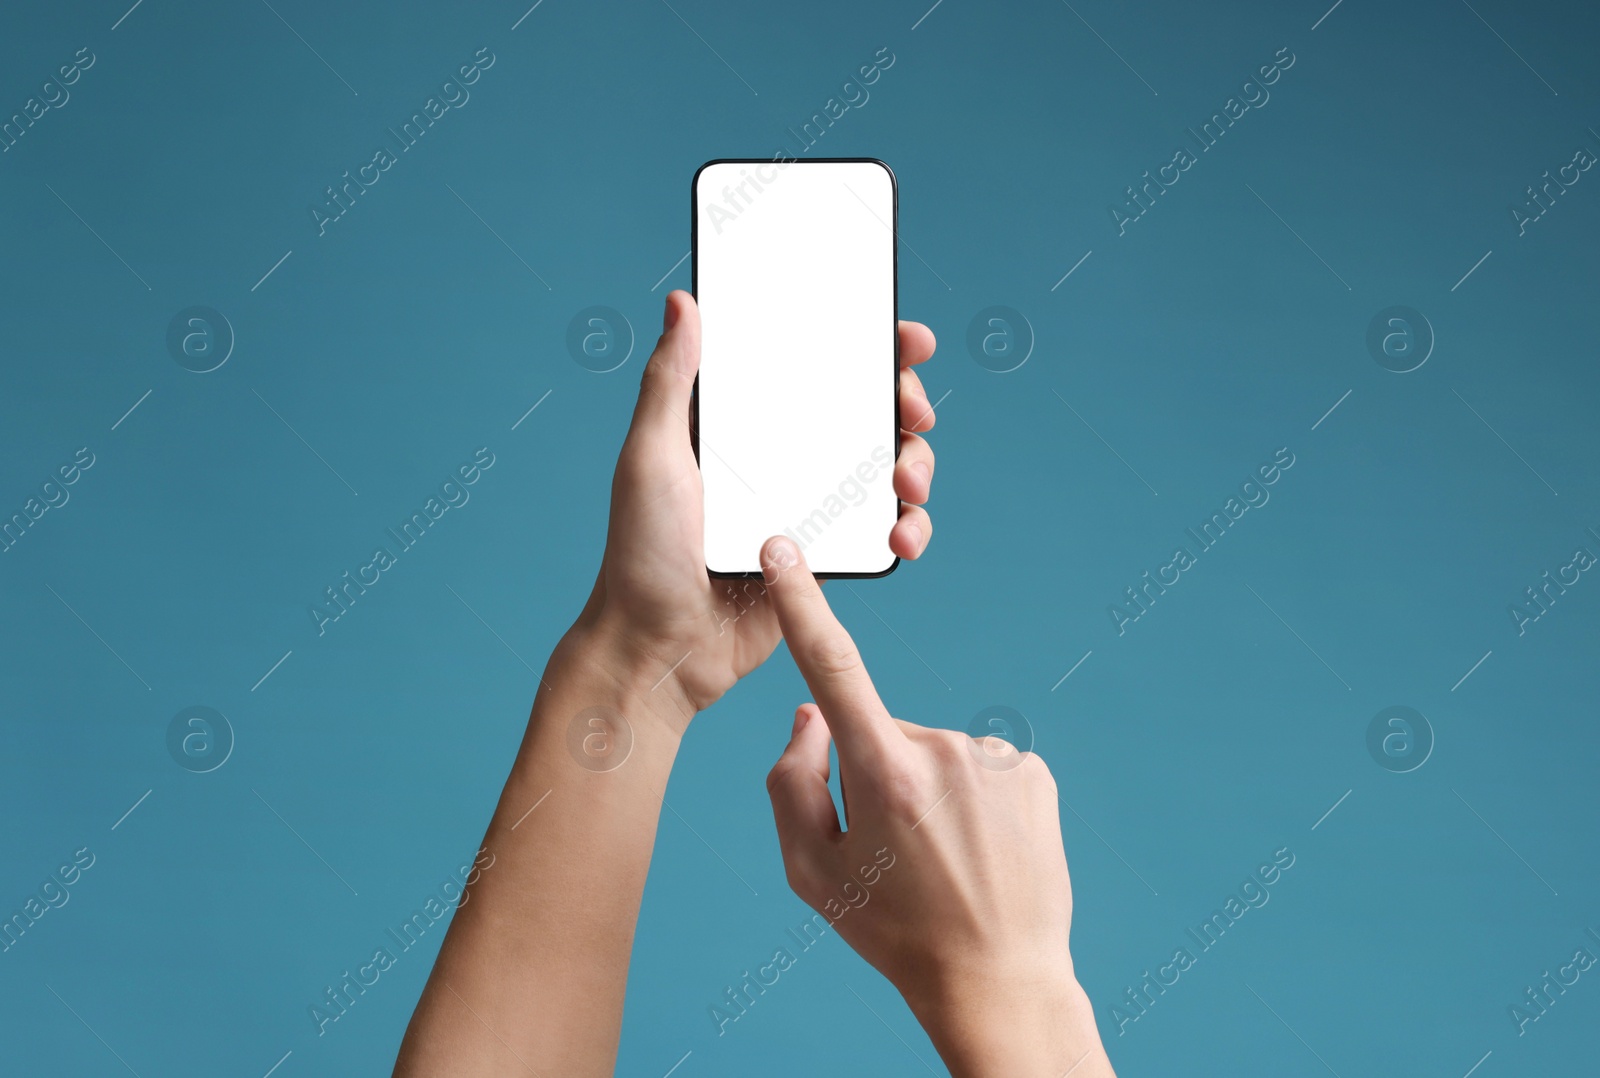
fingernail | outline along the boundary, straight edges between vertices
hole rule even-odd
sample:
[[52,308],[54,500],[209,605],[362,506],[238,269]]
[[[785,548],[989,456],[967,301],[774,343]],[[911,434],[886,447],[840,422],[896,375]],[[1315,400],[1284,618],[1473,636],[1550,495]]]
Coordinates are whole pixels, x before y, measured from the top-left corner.
[[795,719],[791,733],[791,738],[798,736],[810,720],[811,712],[805,708],[799,708],[796,713]]
[[923,532],[919,525],[911,523],[906,525],[906,531],[910,537],[913,549],[920,549],[923,541]]
[[798,560],[798,551],[790,540],[778,536],[768,541],[767,554],[767,560],[770,565],[780,570],[785,570],[794,566]]
[[672,302],[670,294],[666,300],[663,318],[663,332],[670,331],[678,321],[679,315],[678,306]]
[[912,474],[921,480],[925,482],[930,479],[930,470],[928,466],[925,462],[918,461],[912,464],[911,469]]

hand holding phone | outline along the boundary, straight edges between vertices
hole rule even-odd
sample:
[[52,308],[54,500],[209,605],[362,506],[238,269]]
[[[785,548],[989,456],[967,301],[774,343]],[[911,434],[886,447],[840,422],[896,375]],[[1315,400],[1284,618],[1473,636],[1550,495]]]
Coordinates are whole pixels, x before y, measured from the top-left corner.
[[[770,655],[780,636],[775,617],[758,581],[711,579],[706,568],[702,484],[690,433],[691,392],[701,361],[701,318],[693,297],[675,290],[666,297],[662,334],[642,373],[636,409],[613,477],[608,534],[599,575],[581,621],[624,639],[631,651],[649,658],[663,679],[652,692],[683,699],[685,712],[703,710]],[[918,435],[906,432],[891,484],[905,504],[890,537],[891,549],[902,558],[919,557],[932,533],[931,520],[919,504],[928,499],[934,461],[931,447]],[[935,415],[911,366],[931,358],[936,342],[926,326],[907,321],[899,326],[899,351],[902,364],[900,408],[910,431],[932,428]]]

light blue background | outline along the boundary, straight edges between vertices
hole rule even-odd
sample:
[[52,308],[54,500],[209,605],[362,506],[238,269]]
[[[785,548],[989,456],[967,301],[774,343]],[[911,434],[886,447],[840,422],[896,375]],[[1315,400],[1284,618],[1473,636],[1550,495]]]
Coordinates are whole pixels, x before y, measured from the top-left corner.
[[[516,746],[542,661],[586,596],[603,540],[608,479],[666,290],[689,284],[687,182],[706,158],[772,155],[883,45],[896,61],[811,152],[886,159],[900,181],[902,311],[940,336],[924,378],[939,406],[936,536],[925,562],[830,592],[897,715],[955,728],[992,703],[1022,710],[1059,780],[1075,896],[1074,955],[1120,1074],[1464,1075],[1593,1074],[1600,970],[1586,974],[1520,1037],[1507,1008],[1598,930],[1596,581],[1588,573],[1520,638],[1507,607],[1581,545],[1600,553],[1594,325],[1600,171],[1590,171],[1520,236],[1509,207],[1581,147],[1600,155],[1594,6],[1482,2],[1227,4],[1074,2],[762,6],[701,1],[474,5],[142,2],[114,3],[13,6],[0,42],[0,112],[10,115],[83,45],[95,65],[1,160],[4,394],[0,401],[0,512],[9,517],[82,445],[97,462],[0,562],[6,657],[0,669],[0,910],[17,909],[71,851],[89,846],[96,864],[0,962],[8,1072],[248,1075],[386,1074],[438,940],[408,954],[320,1038],[306,1008],[474,851]],[[931,1047],[891,988],[830,935],[720,1038],[707,1010],[808,912],[786,889],[762,781],[805,689],[782,655],[695,723],[674,775],[640,923],[618,1073],[654,1076],[940,1072]],[[470,497],[321,638],[306,608],[482,445],[497,457]],[[1120,637],[1106,609],[1283,445],[1297,462],[1215,549]],[[1112,1008],[1273,850],[1288,846],[1296,864],[1256,909],[1119,1036]],[[485,45],[495,65],[325,236],[309,208]],[[1295,65],[1124,237],[1107,210],[1286,45]],[[595,303],[621,310],[641,339],[627,365],[595,375],[566,354],[568,319]],[[221,769],[192,775],[167,755],[167,722],[195,703],[227,714],[237,742]],[[1421,769],[1394,775],[1366,752],[1368,720],[1395,703],[1427,715],[1438,743]],[[238,336],[225,366],[197,376],[167,354],[167,322],[197,303],[221,310]],[[1398,303],[1422,310],[1438,337],[1425,366],[1395,375],[1366,351],[1368,320]],[[966,353],[968,320],[996,303],[1021,311],[1037,340],[1023,368],[995,375]]]

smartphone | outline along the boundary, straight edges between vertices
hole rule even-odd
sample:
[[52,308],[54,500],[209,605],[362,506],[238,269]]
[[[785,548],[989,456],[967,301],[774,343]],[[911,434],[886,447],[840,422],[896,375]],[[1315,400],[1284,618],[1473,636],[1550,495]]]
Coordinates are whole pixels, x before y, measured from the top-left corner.
[[692,428],[704,487],[706,563],[712,577],[761,577],[759,551],[768,537],[783,534],[794,540],[818,577],[859,578],[885,576],[899,564],[887,541],[901,509],[892,478],[899,450],[897,268],[897,187],[894,174],[882,160],[822,159],[710,161],[692,179],[692,283],[702,319],[701,363],[695,389]]

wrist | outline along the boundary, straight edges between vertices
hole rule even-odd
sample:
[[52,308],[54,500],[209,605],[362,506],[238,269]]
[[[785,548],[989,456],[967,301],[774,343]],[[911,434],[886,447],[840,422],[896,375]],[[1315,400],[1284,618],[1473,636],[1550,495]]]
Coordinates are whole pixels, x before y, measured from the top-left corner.
[[673,662],[639,640],[627,626],[587,608],[563,637],[552,654],[543,683],[543,691],[551,692],[583,685],[576,693],[561,691],[563,697],[595,697],[585,705],[614,708],[632,724],[641,723],[668,733],[675,746],[698,708],[673,675]]
[[1070,1070],[1075,1076],[1107,1073],[1092,1062],[1106,1063],[1089,998],[1075,979],[1068,962],[1067,969],[1005,974],[971,971],[956,977],[938,977],[902,994],[955,1078],[1030,1078],[1058,1078]]

